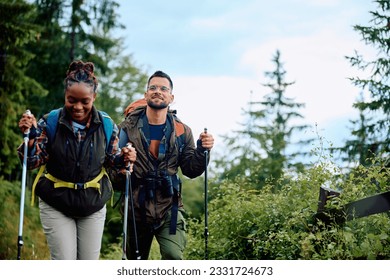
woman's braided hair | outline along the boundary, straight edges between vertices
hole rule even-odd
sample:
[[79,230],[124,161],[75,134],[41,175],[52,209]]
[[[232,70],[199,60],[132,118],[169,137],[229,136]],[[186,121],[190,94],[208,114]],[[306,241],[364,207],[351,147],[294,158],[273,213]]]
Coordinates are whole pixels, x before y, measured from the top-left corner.
[[80,60],[76,61],[74,61],[70,64],[66,74],[66,77],[64,81],[65,89],[65,90],[75,83],[83,82],[84,83],[89,85],[93,88],[93,92],[96,93],[97,88],[98,84],[98,81],[94,74],[94,64],[91,62],[84,62]]

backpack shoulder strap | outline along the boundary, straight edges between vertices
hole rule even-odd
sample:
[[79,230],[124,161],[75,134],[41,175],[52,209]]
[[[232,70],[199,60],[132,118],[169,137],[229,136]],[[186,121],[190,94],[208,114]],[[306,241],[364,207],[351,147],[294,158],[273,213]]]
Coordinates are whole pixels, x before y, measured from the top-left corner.
[[62,109],[60,107],[59,109],[55,109],[49,112],[48,116],[46,120],[47,125],[46,126],[46,130],[47,136],[49,140],[49,143],[52,143],[54,140],[57,128],[58,121],[60,113]]
[[[47,125],[46,126],[46,130],[47,136],[49,140],[49,143],[52,143],[54,140],[57,128],[59,116],[62,109],[60,108],[50,111],[46,120]],[[108,147],[113,131],[114,127],[114,123],[110,116],[106,113],[102,111],[99,111],[99,114],[102,121],[106,140],[106,148]]]
[[184,147],[185,143],[185,127],[183,123],[179,120],[175,114],[173,114],[173,118],[176,134],[176,140],[178,144],[179,149],[179,153],[181,153]]
[[99,111],[99,114],[103,123],[103,127],[105,135],[106,141],[106,150],[109,145],[113,131],[114,127],[114,123],[110,116],[105,112],[101,111]]

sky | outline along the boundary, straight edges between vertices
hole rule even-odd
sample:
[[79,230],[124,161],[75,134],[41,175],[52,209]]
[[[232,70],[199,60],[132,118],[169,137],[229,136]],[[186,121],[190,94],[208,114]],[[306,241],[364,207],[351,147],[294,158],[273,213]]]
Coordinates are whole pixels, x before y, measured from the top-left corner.
[[261,101],[264,95],[270,93],[268,88],[262,85],[267,81],[264,73],[275,69],[272,59],[278,49],[286,75],[286,81],[295,83],[287,88],[285,95],[296,102],[306,104],[299,112],[304,116],[303,123],[312,126],[313,130],[304,132],[313,137],[320,136],[333,145],[337,145],[349,138],[349,121],[357,116],[357,111],[352,106],[358,97],[361,90],[353,85],[348,78],[360,75],[357,69],[352,67],[345,57],[354,55],[355,49],[366,58],[375,56],[375,50],[363,42],[359,34],[353,30],[353,25],[368,25],[371,18],[369,12],[377,8],[374,2],[367,0],[248,0],[233,1],[229,0],[167,1],[121,1],[119,10],[120,20],[126,27],[119,35],[124,38],[126,52],[132,55],[135,64],[146,71],[149,76],[158,69],[170,74],[174,84],[173,92],[175,100],[171,107],[177,109],[179,118],[191,127],[196,138],[206,126],[215,138],[215,146],[223,151],[224,145],[221,136],[230,134],[232,130],[239,129],[245,120],[242,109],[248,109],[248,101]]

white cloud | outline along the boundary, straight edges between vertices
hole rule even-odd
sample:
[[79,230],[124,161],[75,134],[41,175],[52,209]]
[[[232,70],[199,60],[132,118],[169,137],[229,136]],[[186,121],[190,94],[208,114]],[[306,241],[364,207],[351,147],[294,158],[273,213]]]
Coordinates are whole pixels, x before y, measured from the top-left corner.
[[346,1],[344,0],[296,0],[294,1],[298,4],[302,4],[314,6],[327,7],[333,7],[342,4],[343,1]]
[[225,134],[235,128],[239,127],[238,124],[242,119],[242,108],[245,108],[250,96],[250,91],[259,86],[257,82],[252,80],[234,77],[222,76],[196,76],[192,77],[180,76],[175,78],[175,84],[174,88],[175,102],[171,107],[177,109],[179,118],[191,127],[196,139],[206,126],[209,132],[219,141],[219,135]]
[[313,35],[307,36],[279,38],[248,49],[243,53],[240,67],[252,69],[258,77],[264,77],[264,72],[274,70],[275,66],[271,63],[271,59],[275,54],[277,48],[281,51],[281,60],[284,64],[284,68],[287,72],[286,80],[289,82],[295,81],[295,84],[291,86],[287,89],[287,96],[296,98],[298,102],[302,102],[306,104],[306,108],[304,112],[306,118],[310,123],[322,122],[342,116],[355,113],[352,107],[353,103],[358,96],[358,89],[352,85],[348,78],[353,76],[357,73],[349,64],[345,57],[347,54],[353,55],[353,51],[356,46],[362,44],[354,38],[346,36],[342,37],[328,31],[323,31]]
[[242,21],[232,21],[226,16],[217,16],[219,17],[207,18],[198,18],[191,21],[191,26],[192,28],[204,30],[208,32],[210,31],[229,30],[229,31],[242,29],[246,27],[246,24]]

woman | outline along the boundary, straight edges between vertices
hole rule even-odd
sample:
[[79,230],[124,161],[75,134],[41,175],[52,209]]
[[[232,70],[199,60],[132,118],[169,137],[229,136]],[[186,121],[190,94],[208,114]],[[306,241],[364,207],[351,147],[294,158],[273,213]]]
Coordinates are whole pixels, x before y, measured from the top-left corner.
[[[24,114],[19,122],[19,127],[23,133],[30,128],[27,164],[29,170],[44,166],[46,171],[39,179],[36,186],[33,186],[33,191],[39,198],[40,218],[48,243],[52,259],[71,260],[94,260],[99,259],[102,238],[106,214],[106,202],[112,197],[112,188],[111,183],[105,171],[105,167],[122,169],[137,158],[135,149],[126,147],[118,151],[118,129],[114,122],[104,113],[97,110],[93,104],[96,98],[98,81],[94,74],[94,65],[90,62],[75,61],[70,64],[64,81],[65,91],[65,103],[62,109],[54,110],[40,119],[38,123],[33,115]],[[23,159],[23,143],[18,149],[19,157]]]

